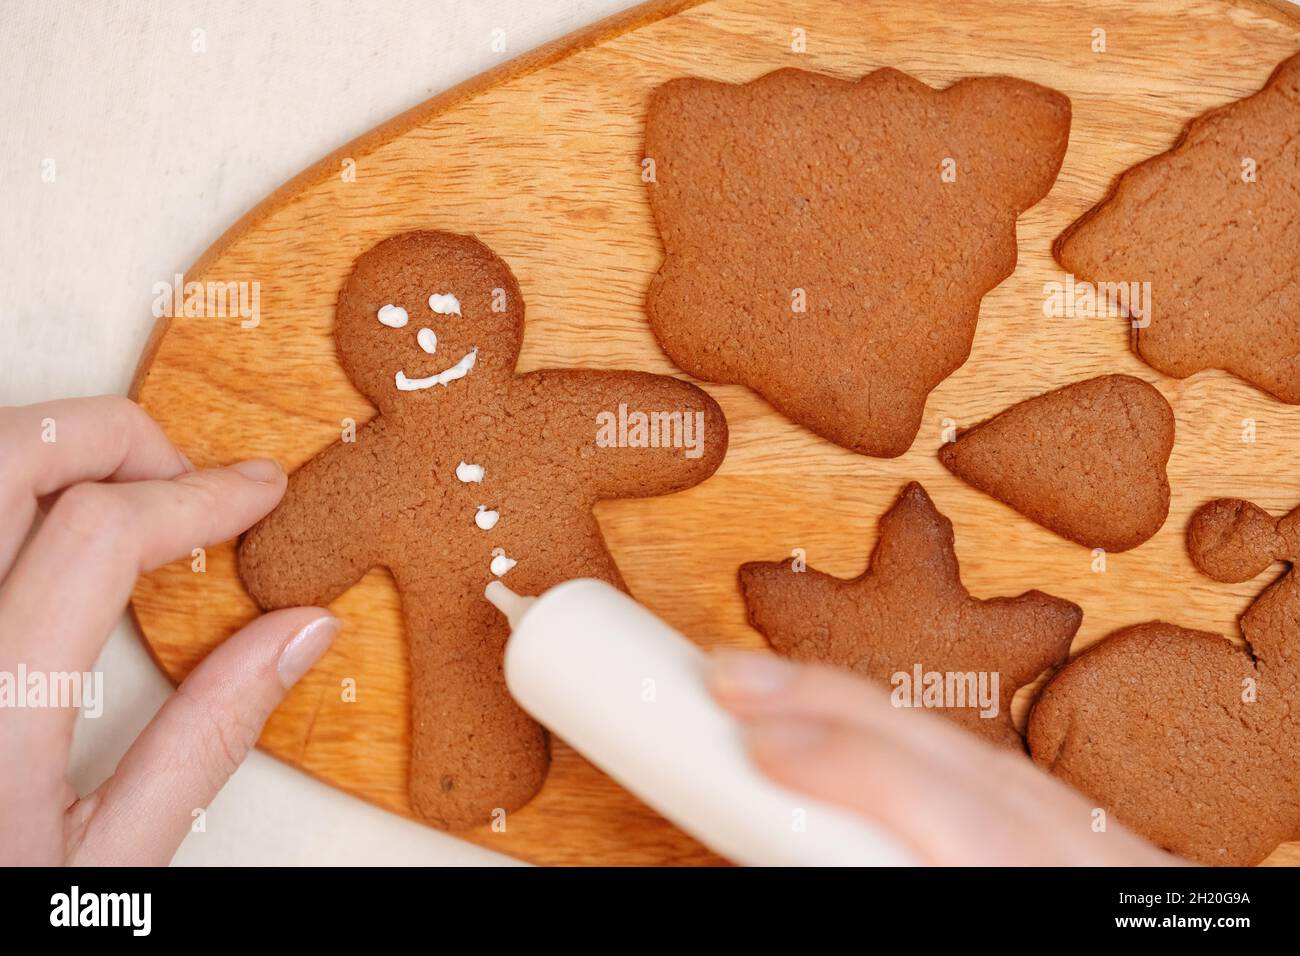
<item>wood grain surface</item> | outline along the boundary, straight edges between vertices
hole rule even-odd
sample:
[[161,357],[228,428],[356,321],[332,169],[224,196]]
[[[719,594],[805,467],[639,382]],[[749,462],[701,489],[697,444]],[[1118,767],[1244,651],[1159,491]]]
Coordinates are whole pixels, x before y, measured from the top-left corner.
[[[1019,267],[984,300],[970,360],[931,394],[921,432],[909,453],[889,462],[853,455],[790,423],[743,387],[707,385],[731,423],[731,451],[717,476],[686,493],[660,499],[601,503],[598,513],[607,541],[636,597],[702,645],[761,646],[747,624],[734,573],[746,560],[783,558],[799,547],[819,569],[847,577],[863,570],[878,520],[906,480],[919,479],[954,523],[964,582],[979,597],[1041,589],[1077,602],[1086,612],[1075,651],[1124,626],[1156,618],[1241,639],[1236,618],[1278,572],[1236,586],[1216,583],[1194,571],[1182,543],[1192,510],[1212,496],[1241,495],[1277,513],[1300,504],[1300,407],[1286,406],[1223,373],[1205,372],[1181,382],[1161,376],[1130,353],[1123,319],[1044,318],[1044,283],[1063,276],[1049,254],[1052,239],[1101,197],[1123,169],[1170,146],[1189,117],[1259,89],[1279,61],[1300,48],[1300,16],[1286,6],[1253,0],[1032,0],[863,0],[719,0],[647,4],[467,83],[386,124],[304,172],[244,217],[185,274],[187,281],[259,282],[261,324],[243,329],[237,317],[160,320],[132,391],[198,466],[271,455],[292,469],[338,438],[344,418],[365,421],[375,413],[344,376],[334,356],[331,328],[336,294],[357,255],[387,235],[427,227],[477,234],[511,265],[525,295],[528,319],[520,370],[552,366],[639,369],[680,376],[651,337],[642,298],[662,255],[640,174],[645,103],[655,85],[686,74],[737,83],[789,65],[851,78],[891,65],[939,88],[967,75],[1010,74],[1059,89],[1074,102],[1070,147],[1055,189],[1019,221]],[[1173,496],[1169,520],[1152,541],[1093,570],[1093,556],[959,482],[935,458],[946,420],[964,427],[1057,385],[1116,370],[1154,382],[1176,409],[1177,441],[1169,467]],[[407,668],[396,593],[386,572],[375,571],[334,605],[346,623],[343,636],[272,717],[261,739],[262,748],[326,782],[407,815]],[[505,832],[470,831],[468,839],[533,862],[569,864],[695,864],[717,859],[635,800],[557,740],[552,774],[538,799],[509,817]],[[231,546],[210,550],[204,574],[179,561],[142,579],[133,600],[135,615],[159,663],[177,680],[256,611],[235,577]],[[1300,845],[1290,843],[1269,862],[1300,863]],[[1092,50],[1096,29],[1106,31],[1106,52]],[[356,681],[356,702],[342,700],[347,679]],[[1255,421],[1255,441],[1242,441],[1247,419]],[[807,51],[791,49],[801,29]]]

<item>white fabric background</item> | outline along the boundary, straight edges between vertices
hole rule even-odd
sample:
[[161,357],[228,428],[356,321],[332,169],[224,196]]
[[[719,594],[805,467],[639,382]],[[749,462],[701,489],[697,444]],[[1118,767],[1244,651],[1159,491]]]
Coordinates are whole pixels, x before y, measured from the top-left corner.
[[[151,284],[186,268],[243,212],[310,163],[411,105],[537,45],[634,4],[630,0],[56,0],[1,0],[0,13],[0,405],[125,390],[152,323]],[[256,752],[208,810],[206,833],[191,835],[175,858],[178,864],[392,864],[504,862],[504,858],[391,815],[324,786]],[[124,618],[102,655],[108,709],[100,720],[80,722],[72,767],[74,782],[84,792],[104,778],[171,689]],[[504,29],[507,52],[492,51],[493,30]],[[203,30],[206,52],[194,52],[194,30]],[[54,162],[54,182],[42,180],[47,159]]]

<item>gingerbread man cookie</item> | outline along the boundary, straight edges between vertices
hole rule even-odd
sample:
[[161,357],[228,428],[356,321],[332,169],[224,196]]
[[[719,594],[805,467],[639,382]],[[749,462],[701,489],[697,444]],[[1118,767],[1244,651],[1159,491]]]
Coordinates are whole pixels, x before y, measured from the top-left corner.
[[282,504],[245,536],[239,550],[239,572],[247,588],[262,608],[329,603],[377,565],[390,569],[400,594],[411,662],[412,748],[410,796],[416,814],[443,828],[461,828],[488,821],[494,810],[519,808],[541,787],[550,761],[545,732],[509,697],[501,671],[506,621],[483,597],[484,585],[503,576],[514,590],[533,595],[569,578],[593,577],[624,586],[591,509],[599,499],[661,495],[693,486],[717,470],[728,444],[727,424],[717,404],[697,387],[670,377],[627,371],[545,370],[516,375],[525,305],[508,265],[474,237],[416,231],[385,240],[361,256],[339,294],[334,333],[341,365],[379,412],[354,438],[327,448],[292,475]]
[[[1215,634],[1154,622],[1121,630],[1085,651],[1053,678],[1034,705],[1027,734],[1034,760],[1093,798],[1131,828],[1173,852],[1206,864],[1245,865],[1261,862],[1281,843],[1300,838],[1300,718],[1295,711],[1300,692],[1300,576],[1290,570],[1251,605],[1240,621],[1246,649]],[[1278,521],[1250,502],[1222,498],[1199,508],[1188,528],[1188,549],[1193,562],[1210,577],[1227,582],[1243,582],[1263,572],[1275,560],[1300,561],[1300,509]]]
[[[811,569],[795,570],[789,562],[743,564],[738,575],[751,622],[782,655],[848,668],[891,687],[898,706],[932,706],[962,725],[997,744],[1022,749],[1024,744],[1012,721],[1011,702],[1016,690],[1065,658],[1083,615],[1075,604],[1034,590],[1013,598],[975,599],[961,583],[951,522],[939,513],[921,485],[910,483],[880,522],[880,536],[866,572],[852,580],[843,580]],[[948,691],[960,692],[962,700],[948,699]]]
[[1016,218],[1047,194],[1062,163],[1070,130],[1071,102],[1061,93],[1011,77],[964,78],[941,92],[895,69],[880,69],[854,82],[800,70],[782,69],[740,86],[693,78],[672,80],[655,91],[648,109],[645,156],[655,164],[648,195],[666,256],[648,291],[646,307],[653,333],[679,366],[702,380],[748,385],[788,417],[841,446],[872,456],[895,457],[906,451],[917,434],[929,391],[964,363],[970,352],[982,297],[1011,274],[1017,261]]

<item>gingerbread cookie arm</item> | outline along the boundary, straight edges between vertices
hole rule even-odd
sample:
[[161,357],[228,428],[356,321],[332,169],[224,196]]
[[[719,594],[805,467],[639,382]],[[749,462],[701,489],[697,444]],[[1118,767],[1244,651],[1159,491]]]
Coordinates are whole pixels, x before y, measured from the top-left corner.
[[359,580],[372,567],[381,563],[374,536],[365,532],[378,522],[382,488],[376,471],[354,467],[367,446],[380,444],[373,424],[359,431],[356,443],[338,443],[306,463],[289,477],[287,490],[279,506],[245,535],[238,550],[238,571],[246,589],[263,610],[296,605],[326,605]]
[[[976,77],[960,80],[939,95],[955,103],[952,114],[963,118],[958,128],[968,133],[973,127],[979,134],[961,138],[969,144],[969,152],[957,158],[958,167],[991,177],[1001,201],[1012,200],[1014,215],[1018,215],[1041,201],[1054,185],[1067,149],[1073,109],[1069,98],[1058,91],[1012,77]],[[1007,155],[1018,157],[1016,162],[1006,162]],[[987,103],[998,103],[998,109],[988,109]]]
[[[812,568],[796,573],[788,562],[750,562],[739,567],[738,578],[750,624],[765,637],[777,653],[801,661],[816,661],[844,667],[852,667],[856,656],[852,648],[843,646],[836,638],[838,631],[832,627],[837,605],[837,589],[844,583]],[[791,617],[801,622],[799,627],[789,627]]]
[[1267,672],[1284,687],[1294,687],[1300,683],[1300,641],[1296,635],[1296,623],[1300,616],[1300,581],[1294,572],[1289,572],[1263,592],[1240,618],[1242,632],[1259,666]]
[[546,439],[555,446],[555,453],[574,463],[575,476],[595,499],[662,495],[692,487],[710,476],[720,465],[728,444],[728,424],[718,404],[699,387],[670,377],[638,372],[545,370],[520,378],[519,399],[545,417]]
[[994,657],[1007,712],[1016,689],[1035,680],[1046,671],[1062,663],[1068,655],[1074,637],[1082,622],[1082,610],[1073,603],[1036,590],[1014,597],[998,597],[974,603],[975,613],[964,618],[959,631],[978,642]]

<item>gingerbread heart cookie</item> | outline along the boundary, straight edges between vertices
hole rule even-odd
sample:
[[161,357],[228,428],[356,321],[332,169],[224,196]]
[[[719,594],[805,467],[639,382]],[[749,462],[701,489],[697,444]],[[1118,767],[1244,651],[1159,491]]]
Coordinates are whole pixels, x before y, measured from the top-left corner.
[[748,385],[788,417],[840,445],[870,456],[895,457],[907,450],[917,434],[928,393],[968,358],[982,296],[1012,274],[1016,261],[1016,218],[1043,197],[1054,182],[1066,149],[1072,111],[1065,95],[1009,77],[965,79],[940,92],[894,69],[881,69],[855,82],[786,68],[739,86],[693,78],[672,80],[652,94],[646,128],[646,158],[655,165],[648,193],[666,256],[648,291],[646,309],[655,335],[676,364],[700,379]]
[[[1093,798],[1126,825],[1173,852],[1206,864],[1245,865],[1261,862],[1281,843],[1300,838],[1300,756],[1294,747],[1300,727],[1294,708],[1300,693],[1300,649],[1295,622],[1300,618],[1300,577],[1293,570],[1263,592],[1240,619],[1245,649],[1218,635],[1155,622],[1121,630],[1079,655],[1048,684],[1031,711],[1028,738],[1034,760]],[[1189,554],[1200,569],[1220,581],[1243,581],[1264,571],[1274,559],[1300,560],[1300,510],[1278,521],[1248,502],[1224,498],[1199,508],[1188,529]]]
[[1017,404],[943,445],[938,455],[944,466],[970,484],[1062,536],[1086,546],[1117,552],[1133,548],[1155,535],[1166,519],[1171,494],[1165,468],[1173,447],[1175,422],[1171,407],[1158,390],[1139,379],[1124,375],[1108,375],[1069,385]]
[[1153,368],[1179,379],[1209,368],[1223,369],[1291,404],[1300,403],[1300,258],[1296,252],[1300,239],[1300,61],[1300,54],[1282,62],[1261,92],[1192,120],[1173,148],[1123,173],[1110,195],[1064,232],[1054,246],[1060,265],[1087,283],[1091,295],[1130,319],[1132,348]]
[[693,385],[668,377],[635,372],[550,370],[516,374],[515,365],[523,334],[524,302],[507,264],[474,237],[414,231],[385,240],[361,256],[339,294],[335,330],[339,359],[351,379],[379,410],[375,418],[295,471],[281,505],[246,535],[239,548],[239,573],[261,607],[329,603],[376,565],[390,568],[400,594],[411,660],[412,743],[410,791],[413,810],[431,823],[452,829],[487,822],[495,810],[519,808],[541,787],[549,762],[546,734],[511,700],[501,673],[506,621],[482,596],[486,583],[503,576],[514,590],[533,595],[568,578],[593,577],[623,586],[591,509],[599,499],[659,495],[690,487],[708,477],[723,459],[728,439],[727,423],[715,402]]
[[1083,613],[1072,603],[1034,590],[1013,598],[975,599],[961,583],[951,522],[939,513],[921,485],[911,482],[881,520],[879,539],[866,572],[853,580],[843,580],[811,569],[797,570],[788,562],[743,564],[738,575],[751,624],[765,636],[777,652],[801,661],[816,661],[846,668],[891,686],[896,705],[933,707],[983,737],[1004,746],[1024,748],[1013,723],[1010,704],[1016,690],[1065,658]]

